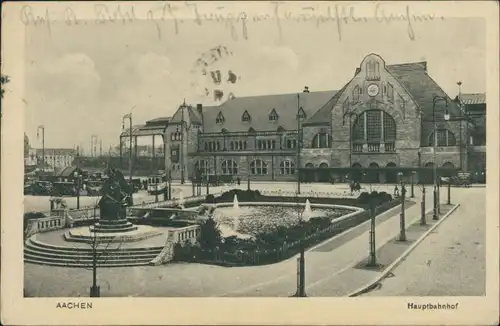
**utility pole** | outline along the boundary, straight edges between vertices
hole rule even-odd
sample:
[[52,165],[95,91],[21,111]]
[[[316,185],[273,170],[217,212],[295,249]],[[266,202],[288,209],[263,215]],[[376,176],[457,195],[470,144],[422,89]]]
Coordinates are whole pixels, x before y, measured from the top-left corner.
[[406,230],[405,223],[405,198],[406,190],[403,178],[403,174],[401,172],[400,174],[400,178],[401,178],[400,182],[401,188],[401,203],[400,224],[400,234],[399,241],[406,241],[406,233],[405,228]]
[[[97,254],[98,239],[97,235],[94,231],[93,233],[92,240],[92,285],[90,291],[90,297],[100,297],[100,288],[97,284],[97,272],[98,252]],[[94,226],[97,221],[96,210],[96,206],[98,205],[94,205]]]
[[132,117],[132,113],[130,112],[131,113],[125,115],[122,120],[122,128],[124,128],[124,126],[123,121],[128,118],[130,127],[129,132],[129,142],[130,146],[129,157],[129,188],[131,201],[133,197],[132,176],[132,142],[133,130]]
[[376,217],[375,205],[374,201],[373,194],[369,193],[370,199],[370,204],[369,202],[370,208],[370,226],[369,239],[370,251],[369,255],[370,259],[368,263],[368,266],[372,266],[372,267],[376,266],[376,233],[375,215]]
[[80,169],[79,150],[79,146],[77,146],[76,161],[76,168],[77,186],[77,190],[76,188],[77,196],[77,209],[81,208],[80,207]]
[[97,157],[97,151],[96,149],[98,137],[97,135],[91,135],[91,157]]
[[37,138],[39,138],[39,132],[41,129],[42,145],[42,158],[41,162],[42,166],[42,171],[45,171],[45,140],[44,133],[45,129],[44,125],[41,125],[37,127]]
[[180,157],[181,165],[181,184],[184,184],[184,111],[186,107],[186,105],[185,98],[182,106],[181,117],[181,153]]

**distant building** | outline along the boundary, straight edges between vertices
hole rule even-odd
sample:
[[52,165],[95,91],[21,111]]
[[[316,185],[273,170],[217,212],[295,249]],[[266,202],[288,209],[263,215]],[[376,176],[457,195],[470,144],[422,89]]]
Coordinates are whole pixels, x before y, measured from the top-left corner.
[[42,164],[42,155],[45,155],[45,165],[50,168],[55,169],[64,168],[72,165],[75,159],[76,155],[76,149],[60,148],[45,148],[44,150],[40,149],[36,149],[37,164]]

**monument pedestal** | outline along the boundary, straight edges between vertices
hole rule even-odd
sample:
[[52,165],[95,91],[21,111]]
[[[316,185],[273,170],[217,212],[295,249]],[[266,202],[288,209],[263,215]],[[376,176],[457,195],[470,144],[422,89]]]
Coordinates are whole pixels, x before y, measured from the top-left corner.
[[97,233],[120,233],[133,231],[137,230],[137,226],[134,225],[130,222],[125,219],[111,220],[104,219],[100,219],[100,220],[90,227],[90,231]]

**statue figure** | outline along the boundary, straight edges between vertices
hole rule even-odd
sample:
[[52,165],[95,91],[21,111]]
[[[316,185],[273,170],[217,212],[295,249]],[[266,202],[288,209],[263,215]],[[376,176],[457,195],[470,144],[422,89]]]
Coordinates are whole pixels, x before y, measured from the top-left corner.
[[100,213],[101,219],[113,220],[126,218],[126,206],[131,205],[131,198],[130,185],[126,182],[122,172],[111,166],[107,169],[106,173],[108,177],[104,182],[102,189],[103,194],[99,202]]

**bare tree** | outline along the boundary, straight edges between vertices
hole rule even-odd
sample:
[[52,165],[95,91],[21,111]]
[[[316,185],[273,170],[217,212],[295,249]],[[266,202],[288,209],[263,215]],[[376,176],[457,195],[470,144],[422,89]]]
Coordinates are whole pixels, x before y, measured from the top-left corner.
[[[91,252],[91,256],[92,258],[90,263],[84,262],[80,268],[92,271],[92,284],[90,290],[90,297],[100,297],[100,287],[97,283],[97,272],[98,268],[105,264],[110,256],[111,253],[119,251],[124,243],[123,241],[116,242],[116,236],[106,240],[101,240],[97,234],[97,232],[92,231],[92,225],[95,225],[99,220],[97,216],[97,211],[99,198],[98,196],[93,206],[93,223],[89,225],[90,241],[85,243],[89,245]],[[83,249],[73,244],[72,244],[75,249]],[[110,248],[113,243],[117,244],[115,248]],[[109,282],[108,284],[108,290],[110,287]]]

